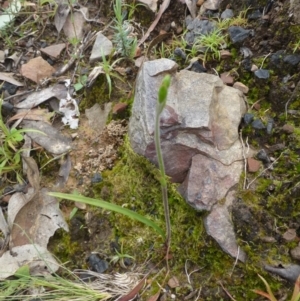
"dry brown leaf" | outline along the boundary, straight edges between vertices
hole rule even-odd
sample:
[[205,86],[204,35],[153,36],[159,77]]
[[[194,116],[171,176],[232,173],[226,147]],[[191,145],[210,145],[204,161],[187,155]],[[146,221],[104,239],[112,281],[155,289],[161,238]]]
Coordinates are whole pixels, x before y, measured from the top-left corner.
[[0,80],[8,82],[16,86],[24,86],[23,84],[16,80],[12,77],[15,74],[13,73],[0,72]]
[[50,124],[50,122],[49,122],[54,113],[52,112],[50,112],[46,109],[34,109],[29,111],[24,111],[20,112],[13,116],[8,120],[8,124],[9,123],[16,120],[24,120],[22,119],[29,120],[38,120],[46,122]]
[[40,49],[41,51],[49,56],[54,58],[58,58],[60,55],[62,51],[62,50],[66,48],[66,44],[64,43],[59,44],[53,45],[43,48]]
[[80,11],[75,11],[71,14],[69,14],[67,18],[63,27],[63,30],[68,39],[76,38],[76,39],[80,40],[83,38],[84,30],[84,25],[85,21],[84,14],[88,19],[88,10],[86,7],[82,7],[81,6]]
[[59,265],[47,249],[38,245],[25,245],[13,248],[5,252],[0,259],[1,272],[0,275],[0,281],[14,275],[15,273],[21,266],[28,265],[30,270],[30,274],[33,276],[49,275],[55,272],[59,269]]
[[164,0],[160,7],[155,19],[149,28],[146,33],[141,39],[138,44],[138,46],[142,45],[149,36],[152,31],[154,30],[162,15],[169,6],[170,2],[170,0]]
[[41,57],[37,57],[37,58],[32,59],[27,63],[22,65],[21,68],[20,73],[25,77],[37,83],[39,83],[44,79],[51,76],[55,71],[55,69],[46,61]]
[[55,26],[58,32],[59,34],[64,25],[70,12],[70,6],[66,3],[60,3],[57,8],[55,16],[54,21]]

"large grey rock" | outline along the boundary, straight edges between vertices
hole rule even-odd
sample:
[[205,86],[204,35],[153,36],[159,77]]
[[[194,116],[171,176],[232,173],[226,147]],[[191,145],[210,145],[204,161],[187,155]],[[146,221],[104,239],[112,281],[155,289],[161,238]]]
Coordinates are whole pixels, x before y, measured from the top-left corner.
[[[132,147],[138,153],[146,157],[155,164],[157,163],[154,141],[155,112],[158,88],[166,73],[172,73],[172,79],[168,95],[167,104],[161,115],[160,127],[161,131],[161,143],[166,172],[174,182],[181,183],[179,190],[189,204],[198,210],[214,211],[219,200],[225,199],[228,193],[238,183],[240,175],[244,168],[242,146],[239,140],[238,129],[240,121],[246,110],[245,100],[242,92],[231,87],[225,86],[220,78],[214,75],[183,70],[176,73],[176,63],[165,58],[160,60],[145,62],[141,68],[137,78],[136,92],[132,111],[132,115],[129,125],[129,135]],[[234,257],[237,253],[237,249],[233,229],[226,231],[212,231],[212,223],[206,222],[207,231],[220,243],[227,242],[222,248]],[[220,221],[222,229],[222,222],[231,224],[227,215],[223,214],[224,220]],[[231,248],[228,247],[228,242],[233,244]]]

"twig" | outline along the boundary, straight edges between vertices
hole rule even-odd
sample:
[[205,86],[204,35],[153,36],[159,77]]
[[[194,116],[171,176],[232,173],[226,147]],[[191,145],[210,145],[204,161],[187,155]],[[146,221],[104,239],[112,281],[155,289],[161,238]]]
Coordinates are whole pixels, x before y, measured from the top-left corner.
[[238,249],[236,259],[231,272],[230,274],[230,278],[231,277],[234,270],[237,264],[239,258],[240,252],[240,248],[238,245]]
[[266,55],[262,62],[260,69],[262,69],[264,63],[267,57],[271,55],[272,54],[270,51],[270,53]]
[[[247,162],[245,154],[245,147],[242,135],[242,132],[240,132],[240,139],[242,146],[242,154],[244,162],[244,170],[245,176],[244,174],[243,189],[247,188],[246,187],[247,173]],[[247,147],[248,145],[247,154],[249,150],[248,140],[248,136],[246,139]]]
[[257,178],[259,178],[262,174],[273,166],[280,158],[284,152],[282,152],[276,160],[273,161],[275,162],[273,162],[266,168],[260,172],[258,176],[253,179],[247,186],[247,189],[249,189],[253,182],[257,180]]
[[221,282],[218,283],[220,284],[222,288],[231,300],[236,301],[236,299],[234,299],[230,293],[225,289]]
[[188,283],[192,286],[190,279],[190,276],[194,273],[202,269],[196,269],[189,273],[188,274],[187,265],[188,260],[186,260],[185,265],[185,272],[187,277]]
[[22,96],[28,94],[29,94],[34,91],[33,89],[28,91],[23,92],[13,95],[7,97],[2,100],[4,101],[8,101],[8,100],[13,98],[15,97]]

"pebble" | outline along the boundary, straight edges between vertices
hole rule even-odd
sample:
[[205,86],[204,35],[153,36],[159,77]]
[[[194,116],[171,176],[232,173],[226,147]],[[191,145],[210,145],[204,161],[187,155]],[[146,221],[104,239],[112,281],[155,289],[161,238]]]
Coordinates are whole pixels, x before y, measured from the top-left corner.
[[247,158],[247,162],[248,170],[249,173],[253,173],[257,172],[260,168],[261,166],[261,162],[253,158]]
[[266,237],[262,237],[261,239],[263,242],[272,243],[276,242],[276,239],[274,237],[264,236]]
[[239,26],[232,26],[228,28],[229,35],[231,40],[233,44],[237,43],[241,43],[242,42],[246,39],[247,39],[251,32],[251,30],[247,30]]
[[266,149],[263,149],[259,150],[256,156],[257,158],[258,159],[263,162],[266,163],[270,163],[271,161],[266,151],[264,150]]
[[13,113],[14,106],[9,102],[5,101],[2,104],[1,108],[1,112],[4,118],[5,117],[6,117]]
[[229,85],[231,85],[232,86],[234,82],[234,78],[228,73],[230,72],[225,72],[221,74],[220,77],[224,84]]
[[294,131],[294,126],[289,124],[285,124],[282,128],[282,132],[283,131],[288,134],[292,134]]
[[16,94],[17,90],[18,90],[18,86],[12,84],[8,82],[4,82],[3,87],[2,85],[2,89],[7,91],[10,95],[12,95]]
[[251,72],[254,72],[258,70],[258,67],[254,64],[252,64],[251,67]]
[[185,60],[187,56],[186,54],[182,49],[177,47],[174,51],[174,55],[175,55]]
[[250,15],[249,13],[248,20],[254,20],[259,19],[262,15],[261,11],[257,9],[258,10],[253,11]]
[[252,63],[250,58],[249,57],[241,61],[241,64],[244,69],[244,70],[249,71],[253,71],[251,70],[252,66]]
[[207,72],[207,69],[203,67],[202,63],[201,65],[199,61],[195,61],[192,65],[191,67],[191,71],[193,71],[199,73],[203,73]]
[[279,66],[282,60],[283,54],[284,54],[284,50],[280,50],[270,56],[270,62],[275,66]]
[[220,54],[221,59],[225,59],[230,58],[232,57],[232,53],[231,55],[230,51],[226,50],[222,50],[221,49]]
[[283,60],[284,62],[293,66],[297,66],[300,61],[300,55],[298,55],[292,54],[294,55],[289,55],[285,56]]
[[244,94],[247,94],[249,90],[249,88],[247,86],[240,82],[236,82],[233,84],[233,88],[235,88],[239,90]]
[[88,264],[90,269],[95,272],[100,273],[102,273],[107,270],[109,266],[108,265],[107,261],[100,259],[98,255],[92,253],[86,260]]
[[247,47],[241,47],[240,50],[240,52],[244,58],[249,58],[247,57],[251,58],[253,55],[252,51]]
[[294,240],[297,236],[296,231],[296,229],[289,229],[283,234],[282,238],[286,241],[289,242]]
[[292,258],[296,260],[300,260],[300,246],[298,243],[298,246],[291,250],[290,253]]
[[266,128],[267,132],[267,134],[270,134],[268,135],[272,134],[272,132],[274,124],[274,119],[270,118],[269,117]]
[[268,79],[270,75],[269,70],[263,69],[259,69],[254,72],[254,73],[257,78],[262,79]]
[[257,120],[254,120],[251,124],[254,129],[258,130],[265,129],[265,125],[263,123],[260,119],[255,119]]
[[91,181],[92,184],[96,184],[99,183],[103,181],[102,175],[99,173],[95,173],[92,178]]
[[221,19],[230,19],[234,17],[234,14],[232,9],[226,9],[222,12],[221,17]]
[[204,0],[198,0],[197,2],[197,6],[200,7],[204,2]]
[[254,119],[254,115],[251,113],[246,113],[243,118],[246,125],[250,124],[253,120]]

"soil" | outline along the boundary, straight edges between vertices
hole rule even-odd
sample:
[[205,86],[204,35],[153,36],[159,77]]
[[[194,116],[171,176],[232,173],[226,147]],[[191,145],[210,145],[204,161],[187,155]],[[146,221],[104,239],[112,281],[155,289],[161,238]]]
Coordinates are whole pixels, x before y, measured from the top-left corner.
[[[278,299],[285,300],[291,293],[294,285],[267,273],[263,268],[264,263],[272,265],[297,263],[297,259],[291,257],[290,253],[298,244],[300,236],[300,221],[298,213],[300,209],[299,177],[300,165],[299,159],[300,147],[299,112],[300,64],[294,66],[281,62],[271,62],[270,56],[281,49],[285,55],[294,53],[294,46],[299,40],[300,25],[294,23],[288,12],[289,1],[275,1],[267,17],[248,21],[244,28],[254,29],[255,34],[240,45],[228,44],[228,50],[234,55],[229,59],[220,61],[209,58],[205,65],[208,73],[222,73],[226,71],[249,87],[248,99],[249,113],[266,124],[271,117],[274,122],[270,134],[266,135],[266,130],[257,130],[241,122],[242,135],[254,149],[266,149],[268,156],[274,164],[265,164],[263,173],[243,174],[236,200],[232,208],[232,218],[239,244],[247,253],[248,259],[245,264],[239,263],[224,253],[215,242],[205,234],[202,220],[205,213],[197,212],[190,208],[176,191],[176,184],[168,183],[173,231],[172,237],[169,280],[174,275],[179,283],[177,288],[164,282],[164,273],[157,273],[166,265],[163,259],[165,252],[162,238],[142,225],[123,216],[65,201],[60,205],[69,223],[70,234],[59,232],[50,240],[49,248],[63,262],[69,262],[68,268],[89,268],[86,259],[93,251],[108,262],[124,247],[124,252],[135,258],[125,264],[110,264],[106,273],[132,271],[151,272],[149,278],[154,282],[135,300],[147,300],[160,289],[153,277],[164,287],[159,300],[172,300],[174,294],[178,300],[263,300],[252,289],[266,290],[258,275],[264,275]],[[113,91],[110,99],[105,77],[100,77],[94,86],[78,92],[77,98],[81,103],[80,127],[75,131],[63,130],[67,135],[76,133],[71,154],[73,167],[63,192],[76,191],[90,197],[100,198],[123,206],[150,217],[164,228],[164,222],[158,171],[152,164],[132,152],[126,134],[131,105],[133,101],[135,80],[138,69],[131,60],[120,62],[120,68],[129,70],[122,81],[113,77]],[[154,45],[149,53],[150,60],[164,56],[174,58],[174,45],[180,41],[188,9],[178,0],[172,2],[140,51],[145,52],[151,41],[161,33],[170,33],[167,39]],[[97,103],[103,106],[107,102],[128,104],[128,108],[120,115],[110,115],[105,129],[100,133],[92,129],[84,111]],[[257,80],[251,72],[245,71],[239,51],[240,46],[249,47],[253,53],[252,63],[270,71],[270,79]],[[44,15],[40,23],[36,23],[39,39],[34,42],[37,47],[43,40],[50,44],[56,39],[65,42],[63,35],[56,38],[52,19]],[[96,18],[109,22],[113,16],[111,1],[86,2],[91,19]],[[156,16],[139,5],[133,15],[134,24],[142,24],[135,29],[139,39],[149,26]],[[222,9],[230,4],[236,16],[249,7],[249,1],[229,1],[222,3]],[[49,176],[43,175],[42,186],[51,186],[52,174],[58,172],[57,165],[50,165]],[[87,61],[92,48],[88,48],[77,72],[82,74],[91,67]],[[262,11],[267,1],[251,1],[251,6],[246,15],[256,10]],[[295,228],[296,234],[291,241],[284,238],[285,231]],[[177,60],[182,69],[188,66],[189,61]],[[22,50],[21,46],[10,46],[10,52]],[[2,49],[7,49],[6,41],[3,37],[0,41]],[[88,27],[99,30],[96,23],[89,23]],[[21,25],[25,17],[19,16],[16,23]],[[101,175],[102,180],[92,181],[95,175]],[[69,217],[75,206],[77,211],[71,219]],[[68,57],[63,57],[55,64],[59,65]],[[113,32],[110,28],[107,35],[112,37]],[[187,53],[192,50],[187,46]],[[287,125],[292,130],[286,131]],[[299,46],[295,54],[300,52]],[[72,52],[72,46],[67,50]]]

